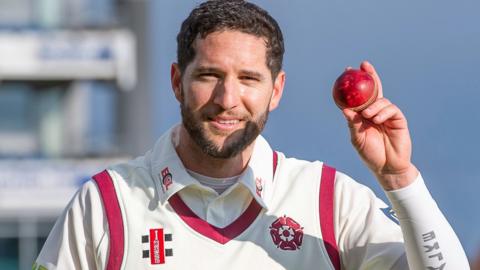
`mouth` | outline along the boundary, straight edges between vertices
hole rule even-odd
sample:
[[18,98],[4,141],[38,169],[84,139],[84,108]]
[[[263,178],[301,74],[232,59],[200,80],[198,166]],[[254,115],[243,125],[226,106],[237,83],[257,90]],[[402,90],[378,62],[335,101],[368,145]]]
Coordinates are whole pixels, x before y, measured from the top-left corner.
[[238,129],[243,121],[242,119],[229,117],[222,117],[216,116],[218,117],[208,118],[209,122],[213,128],[221,132],[227,132]]

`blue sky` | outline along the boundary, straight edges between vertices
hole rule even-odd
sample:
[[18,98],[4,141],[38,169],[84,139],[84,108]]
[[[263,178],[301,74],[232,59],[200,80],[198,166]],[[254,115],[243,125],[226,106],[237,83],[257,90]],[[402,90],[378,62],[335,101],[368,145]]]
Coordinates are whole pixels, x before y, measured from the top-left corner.
[[[270,115],[270,120],[264,133],[274,148],[291,156],[309,160],[323,160],[370,187],[381,197],[385,198],[381,189],[350,146],[348,131],[343,117],[331,99],[331,88],[334,81],[346,66],[358,66],[362,60],[369,60],[374,64],[382,79],[384,95],[400,107],[408,119],[414,146],[413,160],[421,172],[431,192],[457,233],[469,256],[472,256],[480,250],[480,217],[479,213],[480,199],[475,194],[480,185],[479,143],[480,117],[477,107],[480,102],[480,15],[480,2],[471,0],[445,1],[368,1],[260,0],[254,1],[269,11],[278,21],[283,31],[286,47],[284,67],[287,73],[287,83],[280,107]],[[152,84],[155,88],[154,111],[155,137],[179,120],[178,106],[172,95],[169,79],[170,64],[175,58],[176,48],[175,37],[181,22],[199,1],[152,1],[151,41],[152,47],[152,71],[155,75]]]

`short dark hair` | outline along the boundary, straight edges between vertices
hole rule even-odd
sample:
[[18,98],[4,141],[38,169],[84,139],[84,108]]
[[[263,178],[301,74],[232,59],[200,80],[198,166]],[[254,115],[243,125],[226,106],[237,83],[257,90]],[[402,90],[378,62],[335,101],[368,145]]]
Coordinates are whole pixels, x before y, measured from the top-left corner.
[[268,12],[252,3],[247,2],[243,0],[211,0],[201,4],[193,10],[190,14],[183,22],[180,31],[177,36],[177,59],[180,70],[183,74],[187,66],[195,58],[195,51],[193,43],[197,37],[204,38],[209,34],[217,31],[228,30],[237,30],[249,34],[264,38],[266,42],[267,55],[266,56],[266,63],[271,72],[273,80],[276,77],[282,68],[284,50],[283,35],[277,22],[268,13]]

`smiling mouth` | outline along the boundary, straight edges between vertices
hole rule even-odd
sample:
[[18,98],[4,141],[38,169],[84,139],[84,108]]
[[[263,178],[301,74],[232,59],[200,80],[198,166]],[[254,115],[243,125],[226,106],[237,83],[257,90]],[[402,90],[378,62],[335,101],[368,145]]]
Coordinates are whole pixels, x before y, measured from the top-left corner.
[[225,132],[238,129],[238,128],[243,120],[239,119],[227,119],[219,117],[215,117],[213,118],[208,118],[209,122],[214,129]]

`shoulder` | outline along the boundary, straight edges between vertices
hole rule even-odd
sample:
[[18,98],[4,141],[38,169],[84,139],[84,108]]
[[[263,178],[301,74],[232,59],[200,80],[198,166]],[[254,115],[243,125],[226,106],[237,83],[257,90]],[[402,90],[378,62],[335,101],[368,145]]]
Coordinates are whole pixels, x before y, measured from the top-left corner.
[[317,160],[311,161],[289,157],[280,152],[277,152],[278,156],[278,166],[282,169],[279,171],[283,174],[288,174],[292,176],[299,175],[305,176],[305,174],[314,176],[320,181],[322,173],[325,169],[334,170],[335,190],[335,196],[337,200],[369,200],[377,197],[370,188],[358,182],[345,173],[330,165],[326,162]]
[[150,172],[149,167],[150,169],[149,162],[149,158],[148,154],[144,156],[140,156],[134,159],[121,163],[116,164],[109,167],[107,170],[112,176],[114,175],[118,175],[126,179],[130,178],[135,175],[139,173],[146,172]]
[[317,171],[321,170],[323,162],[319,161],[309,161],[292,157],[287,157],[283,152],[276,151],[278,158],[278,163],[277,168],[280,168],[282,174],[288,173],[292,174],[296,174],[312,170],[317,170]]
[[77,192],[69,204],[69,208],[75,208],[75,206],[80,206],[79,210],[80,209],[88,212],[91,208],[86,206],[97,205],[97,203],[101,202],[98,186],[92,178],[88,181],[83,184]]
[[372,190],[367,186],[358,182],[351,177],[345,173],[337,170],[335,176],[335,188],[337,192],[345,196],[353,196],[357,195],[366,196],[374,196],[376,197]]
[[334,173],[335,185],[336,189],[338,188],[342,189],[347,188],[359,189],[368,188],[360,184],[354,180],[346,174],[338,170],[334,167],[323,161],[317,160],[311,161],[297,158],[293,157],[287,157],[284,153],[277,151],[278,159],[278,167],[280,167],[283,174],[286,173],[296,174],[308,172],[320,176],[324,169],[328,169]]
[[[158,176],[150,164],[150,160],[148,154],[123,163],[116,164],[109,167],[104,171],[94,176],[92,181],[103,200],[110,198],[116,197],[123,211],[131,205],[133,201],[139,201],[150,200],[156,196],[157,192],[160,188],[158,182]],[[96,178],[101,173],[103,177]],[[108,191],[114,191],[112,193]]]
[[142,186],[146,185],[149,186],[153,179],[152,178],[149,155],[148,152],[145,156],[141,156],[131,160],[121,163],[116,164],[111,166],[106,169],[116,188],[117,188],[121,185],[133,186],[132,185],[138,186],[138,185]]

